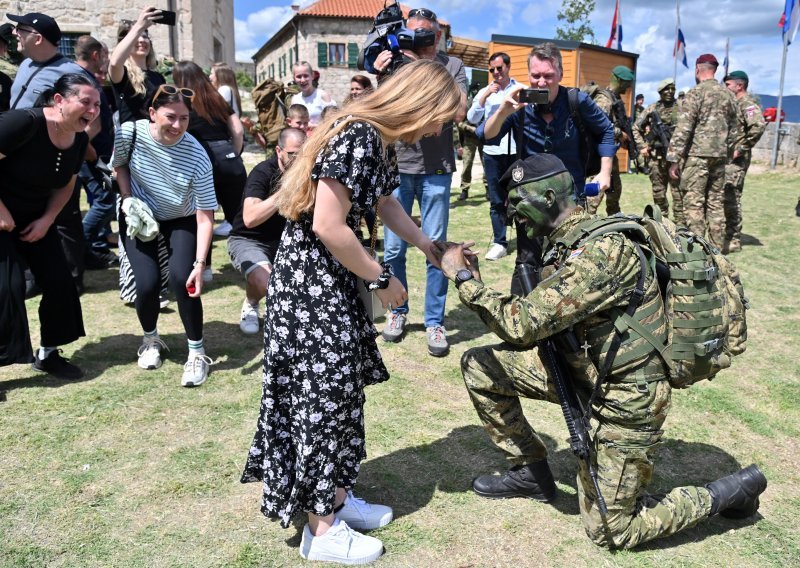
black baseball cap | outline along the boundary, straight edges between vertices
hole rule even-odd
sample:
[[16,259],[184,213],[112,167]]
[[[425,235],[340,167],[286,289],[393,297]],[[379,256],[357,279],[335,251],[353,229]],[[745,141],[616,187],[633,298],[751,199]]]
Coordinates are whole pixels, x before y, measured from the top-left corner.
[[41,13],[34,12],[20,16],[18,15],[6,14],[7,18],[10,20],[30,27],[40,34],[53,45],[58,45],[61,38],[61,31],[54,18]]

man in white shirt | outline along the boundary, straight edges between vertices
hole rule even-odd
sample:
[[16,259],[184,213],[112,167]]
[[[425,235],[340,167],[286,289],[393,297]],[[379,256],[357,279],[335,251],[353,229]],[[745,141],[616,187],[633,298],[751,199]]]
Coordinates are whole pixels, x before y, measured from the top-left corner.
[[[483,145],[483,162],[488,188],[488,196],[490,203],[490,215],[493,233],[493,242],[486,255],[486,260],[497,260],[507,255],[508,244],[506,234],[506,198],[499,186],[499,180],[516,157],[516,148],[513,132],[509,132],[497,145]],[[489,70],[493,77],[493,81],[476,95],[470,108],[467,113],[467,121],[476,125],[486,120],[499,109],[509,91],[518,83],[509,76],[510,58],[506,53],[498,52],[491,55],[489,59]]]

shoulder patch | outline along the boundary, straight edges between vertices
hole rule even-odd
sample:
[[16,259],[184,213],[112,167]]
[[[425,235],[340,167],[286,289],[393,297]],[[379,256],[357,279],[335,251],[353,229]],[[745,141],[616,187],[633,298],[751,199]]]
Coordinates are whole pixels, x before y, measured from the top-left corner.
[[748,117],[755,115],[758,111],[758,107],[755,105],[753,105],[746,108],[745,111]]
[[567,260],[571,260],[578,257],[579,256],[584,252],[585,248],[585,246],[579,248],[572,251]]

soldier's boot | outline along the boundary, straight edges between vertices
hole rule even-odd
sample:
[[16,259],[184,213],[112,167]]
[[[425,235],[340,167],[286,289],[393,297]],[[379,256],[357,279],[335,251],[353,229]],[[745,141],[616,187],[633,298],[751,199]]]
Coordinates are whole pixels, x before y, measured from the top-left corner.
[[724,517],[736,519],[742,519],[754,515],[759,507],[759,496],[767,488],[767,479],[756,465],[753,464],[735,473],[710,483],[705,486],[711,494],[712,500],[710,516],[718,514]]
[[556,496],[556,486],[548,463],[546,459],[527,464],[515,466],[502,475],[483,475],[473,479],[473,489],[476,494],[488,498],[500,499],[518,497],[524,497],[546,502],[552,501]]
[[458,201],[463,201],[467,199],[468,199],[468,188],[462,188],[460,194],[458,198]]
[[800,217],[800,198],[796,206],[795,212],[796,210],[796,216]]
[[727,244],[725,253],[732,253],[741,252],[742,248],[740,239],[732,238]]

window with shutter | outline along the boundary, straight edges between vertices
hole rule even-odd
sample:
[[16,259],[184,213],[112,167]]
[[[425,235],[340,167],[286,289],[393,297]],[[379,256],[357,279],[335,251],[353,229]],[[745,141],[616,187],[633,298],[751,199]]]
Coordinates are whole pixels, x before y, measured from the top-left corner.
[[358,57],[360,52],[358,44],[354,43],[347,43],[348,57],[348,67],[353,69],[357,68]]
[[323,68],[328,66],[328,47],[327,43],[323,42],[318,42],[318,67]]

